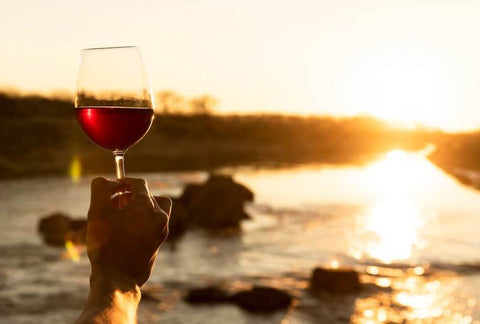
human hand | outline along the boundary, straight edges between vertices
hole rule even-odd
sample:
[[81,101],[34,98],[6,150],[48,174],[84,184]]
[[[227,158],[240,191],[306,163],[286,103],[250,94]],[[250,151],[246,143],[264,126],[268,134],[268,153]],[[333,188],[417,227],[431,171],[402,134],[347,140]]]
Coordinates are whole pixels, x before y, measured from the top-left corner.
[[[149,277],[159,248],[168,235],[168,220],[171,209],[171,199],[164,197],[155,199],[149,192],[146,182],[142,179],[128,178],[121,182],[115,181],[109,181],[104,178],[95,178],[92,183],[90,208],[88,214],[87,251],[92,267],[92,279],[99,278],[103,281],[110,280],[120,281],[123,286],[135,285],[139,287],[145,283]],[[121,187],[127,187],[131,194],[131,198],[126,206],[122,209],[118,209],[113,206],[111,198],[112,193],[117,191]]]
[[[151,273],[158,249],[168,235],[168,221],[172,204],[169,198],[151,196],[145,181],[141,179],[127,178],[122,182],[114,181],[109,181],[104,178],[96,178],[92,181],[91,196],[91,202],[88,214],[87,241],[87,252],[91,263],[92,269],[90,280],[90,294],[84,309],[75,323],[122,323],[129,324],[136,323],[136,314],[141,296],[139,287],[147,281]],[[121,209],[115,208],[111,198],[112,193],[125,188],[131,192],[129,199],[123,202],[127,204]]]

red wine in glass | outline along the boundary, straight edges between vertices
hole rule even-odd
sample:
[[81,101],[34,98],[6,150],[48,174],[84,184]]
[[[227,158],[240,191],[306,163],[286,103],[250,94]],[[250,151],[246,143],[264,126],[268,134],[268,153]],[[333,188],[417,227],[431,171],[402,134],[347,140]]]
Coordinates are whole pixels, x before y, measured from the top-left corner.
[[[124,161],[125,152],[143,138],[151,126],[154,114],[152,97],[140,50],[134,46],[94,48],[82,50],[82,58],[78,75],[75,102],[75,109],[78,122],[86,135],[95,143],[113,153],[115,162],[117,180],[122,182],[125,176]],[[126,187],[112,194],[113,204],[119,208],[123,208],[128,202],[130,194]]]
[[151,126],[153,119],[153,109],[140,107],[78,107],[76,110],[77,119],[85,134],[96,144],[106,149],[113,151],[125,151],[132,146],[141,140],[148,131]]

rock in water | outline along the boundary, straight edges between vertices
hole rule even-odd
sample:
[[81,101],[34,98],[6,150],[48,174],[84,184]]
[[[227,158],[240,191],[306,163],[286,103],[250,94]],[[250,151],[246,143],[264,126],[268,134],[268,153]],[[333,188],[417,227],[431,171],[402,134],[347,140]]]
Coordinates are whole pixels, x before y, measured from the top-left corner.
[[189,222],[197,226],[209,229],[223,229],[231,227],[238,227],[241,220],[248,219],[249,217],[244,210],[244,203],[253,200],[253,193],[246,187],[233,181],[232,177],[220,175],[212,175],[204,185],[199,188],[198,186],[189,186],[182,196],[183,200],[189,204],[186,205]]
[[211,286],[213,287],[198,288],[190,289],[187,294],[184,298],[185,301],[192,304],[207,304],[220,303],[224,303],[229,301],[229,297],[228,293],[220,288]]
[[286,309],[291,305],[293,298],[286,292],[274,288],[266,287],[255,287],[251,289],[238,292],[230,296],[228,292],[221,288],[213,286],[202,288],[198,288],[190,289],[184,299],[187,302],[193,304],[206,304],[229,303],[235,304],[245,310],[250,312],[259,313],[267,313]]
[[70,218],[62,213],[58,212],[42,218],[40,221],[38,228],[39,233],[42,235],[44,242],[50,245],[55,245],[59,246],[64,245],[66,238],[70,231]]
[[[179,237],[190,227],[198,227],[213,230],[238,230],[242,220],[250,218],[244,210],[244,203],[253,200],[253,193],[246,187],[235,182],[230,176],[218,175],[212,175],[204,184],[188,184],[180,197],[172,199],[172,209],[169,222],[169,240],[174,240]],[[63,213],[57,212],[41,218],[38,229],[45,243],[56,246],[63,246],[69,240],[77,244],[86,244],[87,219],[73,219]]]
[[292,296],[286,292],[274,288],[266,287],[254,287],[253,289],[236,293],[229,299],[233,302],[246,311],[260,313],[272,312],[286,309],[290,306],[293,300]]
[[182,194],[179,198],[181,204],[185,206],[189,206],[192,201],[200,192],[204,185],[200,184],[187,184],[184,189]]
[[358,292],[361,288],[361,284],[359,280],[359,275],[355,270],[351,269],[335,269],[315,268],[312,274],[310,285],[311,290],[316,294],[322,291],[327,291],[337,293],[347,293]]
[[171,239],[174,239],[182,234],[189,228],[203,228],[216,231],[231,230],[239,230],[240,221],[251,218],[244,210],[244,206],[245,202],[252,201],[254,197],[253,193],[249,189],[233,180],[231,176],[219,175],[210,175],[209,179],[204,184],[187,184],[181,196],[177,198],[172,198],[173,206],[170,221],[170,231]]
[[38,230],[46,244],[56,246],[65,246],[66,241],[70,240],[76,244],[85,244],[86,238],[87,221],[82,219],[73,219],[63,213],[55,212],[48,216],[42,218],[39,223]]

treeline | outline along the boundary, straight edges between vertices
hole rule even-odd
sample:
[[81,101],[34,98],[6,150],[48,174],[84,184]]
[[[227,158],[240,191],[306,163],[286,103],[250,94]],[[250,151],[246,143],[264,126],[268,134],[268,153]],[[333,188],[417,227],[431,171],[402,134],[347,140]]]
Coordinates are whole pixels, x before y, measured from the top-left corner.
[[166,90],[155,93],[154,98],[155,96],[156,109],[158,113],[165,114],[211,114],[218,103],[217,99],[211,95],[205,94],[189,98],[177,92]]
[[[138,144],[129,151],[126,158],[127,170],[131,172],[142,172],[184,170],[206,170],[227,166],[251,165],[266,166],[316,162],[327,163],[354,163],[367,161],[389,150],[399,148],[408,150],[419,149],[430,143],[445,143],[453,136],[429,129],[411,131],[392,127],[378,120],[365,117],[345,118],[341,119],[328,117],[301,117],[277,115],[220,116],[206,113],[213,105],[202,102],[203,107],[191,114],[182,114],[169,106],[157,115],[149,134]],[[111,154],[89,142],[76,123],[73,105],[70,101],[32,96],[21,97],[0,94],[0,115],[2,122],[0,133],[1,152],[0,161],[0,178],[49,174],[65,174],[72,159],[76,157],[80,159],[85,173],[113,173],[113,164]]]
[[480,131],[454,134],[442,137],[437,146],[437,150],[430,156],[430,160],[446,170],[457,167],[478,171],[480,171]]

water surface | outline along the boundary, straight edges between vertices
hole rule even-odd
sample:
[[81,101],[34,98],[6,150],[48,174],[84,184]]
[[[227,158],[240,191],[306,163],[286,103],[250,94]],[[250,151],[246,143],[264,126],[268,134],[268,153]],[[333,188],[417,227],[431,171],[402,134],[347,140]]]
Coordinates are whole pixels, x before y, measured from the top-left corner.
[[[213,237],[201,231],[193,231],[184,236],[174,248],[166,244],[162,249],[149,285],[157,288],[163,302],[143,302],[138,314],[142,322],[191,323],[287,323],[350,322],[361,323],[419,321],[454,323],[469,323],[480,319],[480,309],[476,302],[480,297],[480,236],[475,235],[479,224],[480,193],[462,185],[431,163],[423,154],[393,151],[373,163],[360,166],[312,165],[280,169],[235,168],[223,170],[255,191],[255,202],[247,207],[253,219],[243,224],[243,234],[238,237]],[[76,184],[69,177],[35,179],[3,181],[0,190],[0,315],[10,323],[72,322],[78,314],[88,290],[89,265],[84,251],[79,248],[79,259],[76,263],[65,250],[43,246],[36,232],[39,217],[53,211],[62,211],[75,216],[85,216],[88,207],[90,177],[84,177]],[[297,296],[299,305],[286,313],[260,316],[249,315],[233,306],[191,307],[180,300],[185,288],[213,282],[228,282],[233,285],[267,284],[288,290]],[[339,267],[353,267],[362,273],[362,281],[374,287],[357,296],[324,296],[319,300],[310,296],[306,290],[311,269],[316,266]],[[186,182],[202,182],[208,176],[201,172],[185,173],[161,173],[136,175],[147,179],[154,194],[178,195]]]

